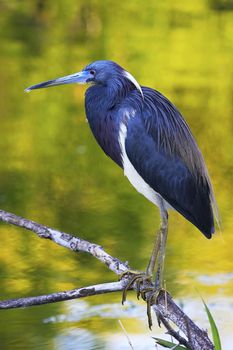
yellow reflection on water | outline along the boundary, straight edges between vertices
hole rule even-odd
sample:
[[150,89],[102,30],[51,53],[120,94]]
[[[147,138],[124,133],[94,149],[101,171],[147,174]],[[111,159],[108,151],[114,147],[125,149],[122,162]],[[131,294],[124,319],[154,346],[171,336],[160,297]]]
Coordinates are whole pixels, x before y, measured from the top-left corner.
[[[208,300],[226,300],[230,309],[229,301],[233,296],[232,273],[233,269],[232,248],[233,244],[232,173],[233,156],[232,137],[232,60],[233,44],[232,9],[228,1],[215,0],[205,1],[149,1],[145,3],[134,1],[123,2],[105,1],[62,1],[4,2],[1,6],[1,76],[0,93],[1,97],[0,180],[0,207],[64,231],[70,232],[103,245],[112,255],[128,261],[137,269],[145,268],[159,221],[158,211],[132,188],[122,173],[101,151],[94,140],[85,119],[83,104],[85,88],[78,86],[67,86],[24,94],[23,89],[31,84],[78,71],[89,62],[98,59],[110,59],[115,60],[129,70],[141,84],[156,88],[170,98],[182,112],[189,124],[203,152],[213,182],[222,220],[222,233],[218,233],[209,241],[195,228],[177,213],[170,213],[170,219],[165,272],[167,286],[174,296],[185,298],[196,298],[198,292]],[[40,240],[31,233],[4,225],[0,227],[2,247],[0,261],[1,296],[5,298],[41,293],[46,293],[114,279],[113,275],[91,257],[72,253],[47,241]],[[51,348],[50,341],[58,329],[45,332],[41,325],[44,315],[56,311],[63,306],[52,306],[14,313],[21,322],[14,326],[10,334],[3,324],[1,337],[7,350],[12,334],[25,333],[30,319],[40,324],[40,329],[48,341],[45,347]],[[34,336],[37,329],[33,322],[27,339],[24,343],[24,349],[29,349],[31,342],[35,344]],[[225,328],[220,325],[221,333],[228,339],[229,330],[224,333]],[[8,311],[6,317],[12,321],[13,314]]]

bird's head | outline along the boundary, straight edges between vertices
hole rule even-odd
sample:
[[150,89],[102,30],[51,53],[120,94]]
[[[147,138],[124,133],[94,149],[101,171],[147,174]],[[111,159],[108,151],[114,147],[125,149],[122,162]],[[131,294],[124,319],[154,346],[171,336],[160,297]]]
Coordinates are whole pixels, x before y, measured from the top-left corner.
[[143,96],[142,90],[139,84],[133,76],[116,63],[112,61],[104,60],[99,60],[101,61],[96,61],[88,65],[80,72],[69,75],[59,78],[47,81],[28,87],[25,91],[30,92],[31,90],[50,87],[54,86],[74,83],[81,84],[86,84],[88,83],[105,86],[109,86],[114,83],[119,86],[125,82],[135,87],[141,94]]

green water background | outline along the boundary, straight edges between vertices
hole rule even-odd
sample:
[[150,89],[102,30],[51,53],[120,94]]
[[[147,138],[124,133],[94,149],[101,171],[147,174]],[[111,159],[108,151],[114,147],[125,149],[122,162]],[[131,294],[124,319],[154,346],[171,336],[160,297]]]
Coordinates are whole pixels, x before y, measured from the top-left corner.
[[[159,224],[159,213],[155,207],[133,189],[118,167],[100,150],[90,132],[83,109],[85,88],[73,85],[37,91],[28,95],[22,90],[29,85],[79,71],[88,63],[97,59],[115,60],[133,74],[141,84],[151,86],[162,92],[175,103],[187,120],[204,155],[213,183],[222,219],[222,233],[218,232],[211,241],[207,240],[196,228],[175,212],[171,212],[165,271],[166,285],[172,295],[190,307],[188,312],[203,326],[205,315],[198,312],[202,307],[198,292],[213,306],[213,313],[227,348],[232,343],[233,323],[233,248],[232,166],[233,154],[232,91],[233,14],[231,2],[221,0],[203,1],[130,1],[126,2],[104,1],[51,1],[12,1],[0,1],[0,79],[0,126],[1,130],[0,145],[0,208],[79,236],[102,245],[110,253],[138,269],[145,269],[151,249],[154,234]],[[20,310],[0,311],[0,349],[112,349],[127,348],[127,343],[109,303],[115,303],[120,310],[120,294],[93,298],[82,304],[63,303]],[[96,260],[84,254],[75,254],[48,241],[40,240],[31,233],[2,223],[0,229],[1,248],[0,259],[0,295],[2,299],[49,293],[97,283],[115,280],[115,276]],[[145,318],[131,317],[125,310],[125,326],[133,339],[137,339],[138,349],[143,349],[143,343],[159,332],[156,326],[151,333],[147,333]],[[101,310],[93,315],[87,313],[92,307],[106,304],[111,310],[107,317]],[[78,309],[71,322],[66,316],[78,305],[87,309],[86,316],[80,317]],[[133,293],[129,298],[138,307],[135,297]]]

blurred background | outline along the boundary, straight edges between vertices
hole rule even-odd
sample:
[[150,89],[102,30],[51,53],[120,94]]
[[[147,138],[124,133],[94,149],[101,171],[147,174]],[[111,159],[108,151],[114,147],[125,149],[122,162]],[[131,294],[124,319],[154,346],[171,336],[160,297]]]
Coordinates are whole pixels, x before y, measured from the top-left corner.
[[[233,347],[233,232],[232,179],[233,143],[232,102],[233,4],[231,0],[201,0],[191,1],[179,0],[135,1],[60,0],[8,1],[0,0],[0,78],[1,127],[0,148],[0,208],[64,231],[72,233],[101,245],[112,255],[129,262],[132,267],[142,270],[146,267],[151,250],[155,232],[159,224],[159,211],[131,187],[121,170],[100,150],[92,136],[85,119],[84,106],[85,87],[76,85],[59,87],[25,94],[23,89],[35,83],[80,71],[89,62],[99,59],[110,59],[117,62],[134,75],[141,84],[153,87],[164,94],[176,104],[189,124],[202,151],[212,179],[222,219],[222,233],[218,231],[212,240],[207,240],[196,228],[175,212],[171,212],[165,269],[166,287],[190,316],[203,328],[209,328],[200,295],[204,298],[217,322],[225,350]],[[154,349],[153,336],[163,336],[164,330],[157,327],[156,322],[152,332],[148,332],[144,304],[137,301],[134,293],[129,293],[125,308],[120,305],[121,294],[108,295],[77,301],[35,307],[26,309],[1,311],[0,324],[0,348],[5,350],[20,349],[66,350],[71,349],[129,349],[128,343],[118,323],[118,318],[122,321],[136,349]],[[0,299],[49,293],[97,283],[115,280],[115,276],[91,256],[71,252],[48,241],[38,239],[34,234],[2,223],[0,227],[1,246],[0,261]]]

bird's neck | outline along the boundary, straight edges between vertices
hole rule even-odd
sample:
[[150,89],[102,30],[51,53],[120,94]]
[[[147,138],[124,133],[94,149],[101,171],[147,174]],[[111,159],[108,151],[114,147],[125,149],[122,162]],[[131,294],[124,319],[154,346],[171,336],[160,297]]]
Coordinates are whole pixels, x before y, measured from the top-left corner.
[[113,80],[105,85],[94,85],[88,88],[86,95],[86,103],[94,108],[100,106],[102,112],[104,110],[107,111],[113,109],[115,106],[120,104],[129,94],[129,93],[135,89],[135,86],[128,80],[124,78],[121,79]]
[[89,88],[86,93],[85,101],[86,115],[91,129],[97,141],[106,154],[116,162],[120,166],[122,166],[121,152],[118,140],[119,136],[119,129],[122,115],[117,112],[124,102],[124,97],[131,91],[124,88],[123,90],[121,85],[119,85],[118,88],[98,85],[96,85]]

